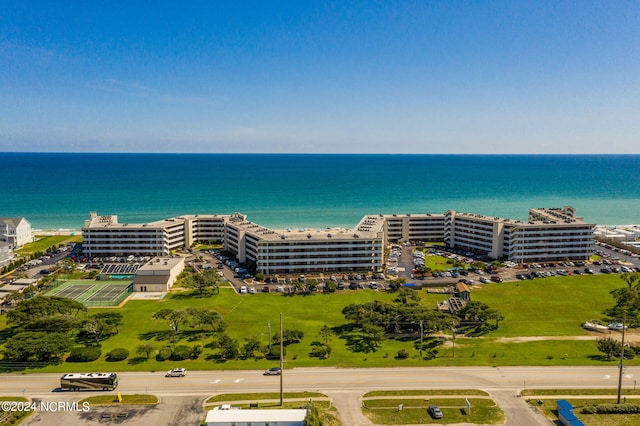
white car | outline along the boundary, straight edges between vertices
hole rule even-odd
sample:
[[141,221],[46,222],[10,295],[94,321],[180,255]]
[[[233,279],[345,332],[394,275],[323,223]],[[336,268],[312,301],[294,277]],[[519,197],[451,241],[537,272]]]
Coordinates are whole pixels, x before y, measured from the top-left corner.
[[246,294],[247,292],[247,287],[245,286],[241,286],[239,292],[241,294]]
[[255,287],[250,286],[249,288],[248,286],[248,293],[251,294],[255,294],[256,292]]
[[165,377],[184,377],[186,374],[187,370],[184,368],[175,368],[171,370],[170,370],[166,373]]

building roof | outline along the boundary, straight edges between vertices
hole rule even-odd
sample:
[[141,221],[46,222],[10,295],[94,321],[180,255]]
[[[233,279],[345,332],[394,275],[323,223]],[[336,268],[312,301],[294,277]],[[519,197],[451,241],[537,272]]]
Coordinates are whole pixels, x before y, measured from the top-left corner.
[[0,222],[1,222],[12,225],[16,227],[23,221],[29,222],[23,217],[0,217]]
[[468,286],[464,283],[462,282],[458,282],[456,285],[456,290],[458,293],[469,292],[470,292],[470,290]]
[[304,422],[307,412],[305,409],[276,409],[272,410],[256,409],[247,410],[233,409],[216,409],[208,411],[206,418],[206,423],[213,422]]
[[320,228],[314,227],[307,228],[301,227],[275,228],[268,228],[247,220],[238,220],[230,221],[230,225],[233,225],[252,235],[261,240],[271,241],[286,240],[296,241],[319,240],[346,240],[380,238],[380,233],[383,232],[384,220],[382,216],[369,215],[363,217],[356,227],[352,229],[333,227],[324,227]]

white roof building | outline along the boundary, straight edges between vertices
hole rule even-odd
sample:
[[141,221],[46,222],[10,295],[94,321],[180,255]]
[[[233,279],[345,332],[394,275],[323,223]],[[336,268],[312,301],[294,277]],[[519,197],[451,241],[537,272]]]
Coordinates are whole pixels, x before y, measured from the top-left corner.
[[209,411],[206,417],[206,426],[292,426],[304,426],[307,410],[303,409],[275,409],[271,410],[257,409],[244,410],[232,409],[215,409]]

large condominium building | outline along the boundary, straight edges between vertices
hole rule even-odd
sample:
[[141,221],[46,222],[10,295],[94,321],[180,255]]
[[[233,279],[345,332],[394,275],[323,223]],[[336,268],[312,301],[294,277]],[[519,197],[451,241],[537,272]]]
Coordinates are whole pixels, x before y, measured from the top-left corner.
[[493,259],[508,259],[518,263],[569,259],[580,260],[587,259],[592,253],[594,224],[585,223],[581,217],[577,217],[572,206],[561,208],[538,208],[529,210],[529,218],[528,222],[453,211],[445,213],[444,239],[447,246],[484,254]]
[[333,228],[290,228],[276,231],[249,221],[245,215],[238,213],[230,215],[187,215],[144,224],[119,224],[116,216],[100,216],[93,212],[83,228],[84,252],[89,256],[120,256],[127,255],[164,256],[175,250],[203,241],[222,241],[226,250],[231,253],[242,263],[254,263],[257,271],[269,274],[288,273],[360,271],[379,271],[383,265],[384,248],[391,242],[418,241],[443,241],[452,248],[462,248],[497,259],[507,259],[519,262],[572,259],[586,259],[592,252],[594,225],[585,223],[571,207],[545,209],[530,209],[528,222],[452,211],[440,214],[366,215],[353,229]]
[[388,215],[381,215],[384,219],[384,230],[387,241],[392,242],[417,241],[430,242],[443,241],[444,235],[444,214],[430,214],[406,214],[400,215],[396,214]]
[[197,241],[220,241],[224,239],[225,216],[217,215],[188,215],[142,224],[119,223],[117,215],[99,216],[93,211],[82,229],[83,237],[83,252],[89,256],[158,256],[169,255],[171,251],[190,246]]
[[384,236],[384,218],[380,216],[365,216],[354,229],[330,228],[309,228],[285,229],[277,232],[246,220],[244,216],[238,214],[231,217],[226,223],[225,248],[236,256],[240,262],[255,262],[257,270],[266,274],[285,273],[364,271],[376,271],[382,268],[385,241]]
[[0,218],[0,241],[3,241],[9,244],[15,249],[33,241],[32,228],[30,222],[23,217],[13,217],[9,218]]

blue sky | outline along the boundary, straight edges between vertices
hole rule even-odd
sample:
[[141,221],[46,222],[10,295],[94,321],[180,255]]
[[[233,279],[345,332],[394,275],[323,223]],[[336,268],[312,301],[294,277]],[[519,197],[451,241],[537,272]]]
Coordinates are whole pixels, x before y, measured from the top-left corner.
[[0,151],[125,152],[458,153],[640,153],[640,3],[636,1],[315,1],[195,1],[185,2],[137,1],[117,3],[110,1],[0,1]]

